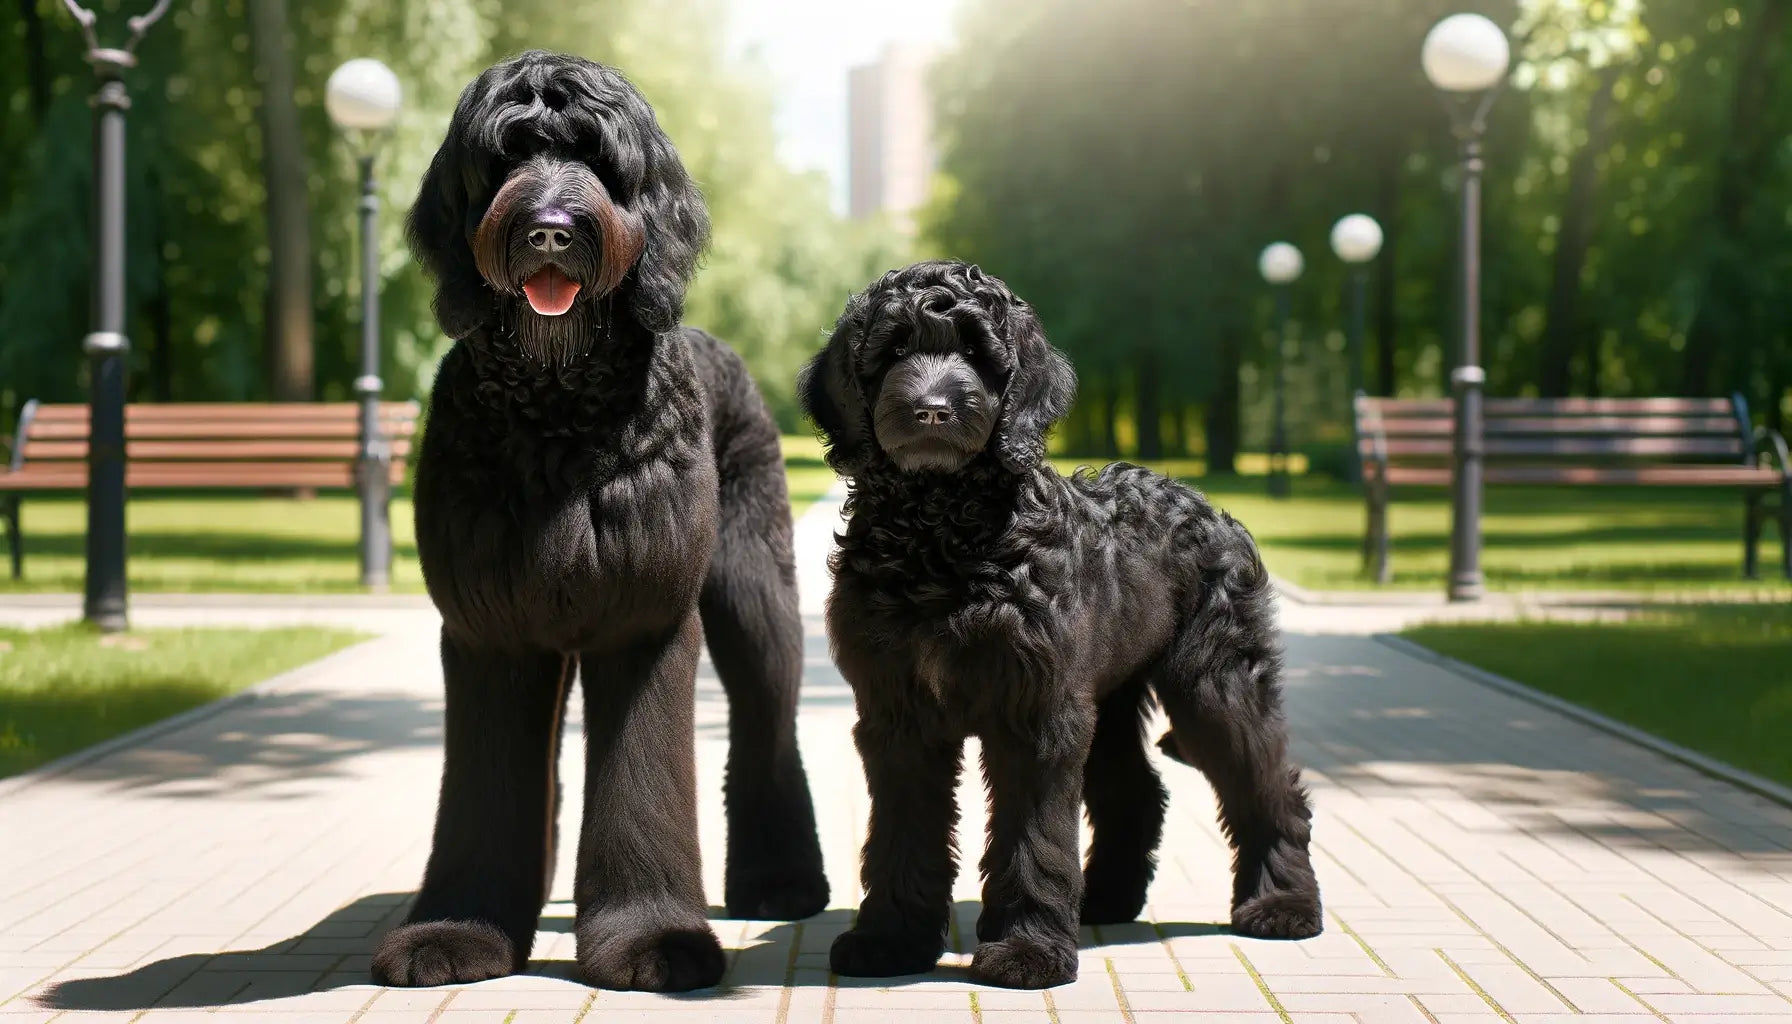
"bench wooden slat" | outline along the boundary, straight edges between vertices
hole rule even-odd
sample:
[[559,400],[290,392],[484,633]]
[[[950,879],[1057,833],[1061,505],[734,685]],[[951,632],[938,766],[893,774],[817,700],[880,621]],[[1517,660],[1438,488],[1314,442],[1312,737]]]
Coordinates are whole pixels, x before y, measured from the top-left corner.
[[[1685,465],[1681,466],[1652,466],[1628,468],[1589,466],[1527,467],[1517,466],[1491,467],[1484,469],[1484,478],[1488,483],[1545,485],[1556,484],[1607,486],[1638,485],[1742,488],[1773,488],[1782,482],[1779,473],[1771,468],[1728,465]],[[1453,480],[1450,467],[1389,467],[1386,482],[1394,486],[1446,486]],[[1366,467],[1365,475],[1373,477],[1378,470]]]
[[[353,438],[336,441],[301,441],[255,440],[206,441],[132,440],[127,442],[127,457],[132,460],[183,460],[227,462],[276,459],[353,461],[359,455],[359,442]],[[83,441],[39,441],[32,444],[28,452],[29,464],[51,461],[86,461],[89,445]],[[412,446],[409,438],[395,438],[388,443],[394,458],[408,458]]]
[[[355,420],[329,421],[167,421],[148,423],[135,420],[126,420],[126,440],[237,437],[247,436],[288,439],[315,438],[359,438],[359,423]],[[64,421],[47,422],[34,421],[29,430],[27,445],[40,441],[83,440],[90,434],[87,421]],[[382,433],[388,437],[415,436],[415,421],[390,416],[381,420]]]
[[[247,419],[271,420],[358,420],[360,405],[354,402],[312,403],[221,403],[130,403],[126,408],[127,421]],[[86,422],[91,411],[88,405],[71,403],[39,406],[36,419],[48,422]],[[413,402],[382,402],[381,415],[393,417],[416,416],[419,407]]]
[[[1701,435],[1739,437],[1735,417],[1691,417],[1685,418],[1653,416],[1625,417],[1519,417],[1489,416],[1484,421],[1485,434],[1490,435],[1548,434],[1696,436]],[[1384,417],[1365,420],[1365,425],[1389,437],[1451,435],[1454,429],[1454,421],[1447,417]]]
[[[1739,438],[1614,437],[1592,438],[1531,436],[1520,438],[1489,436],[1484,439],[1483,448],[1487,458],[1551,458],[1605,456],[1616,458],[1659,457],[1728,457],[1739,462],[1745,453]],[[1452,454],[1453,440],[1448,436],[1439,438],[1395,438],[1381,442],[1379,449],[1390,457],[1442,457]],[[1377,449],[1374,440],[1365,438],[1361,443],[1364,456],[1372,456]]]
[[[1723,416],[1734,416],[1731,400],[1723,398],[1572,398],[1553,399],[1531,398],[1486,398],[1482,404],[1486,415],[1604,416],[1617,415]],[[1361,404],[1376,409],[1384,416],[1449,416],[1453,410],[1453,400],[1448,398],[1424,399],[1390,399],[1367,397]]]
[[[212,489],[309,487],[348,489],[356,484],[354,467],[346,463],[232,463],[132,462],[127,464],[127,486],[131,488],[201,488]],[[0,492],[82,490],[87,484],[86,466],[81,463],[60,463],[38,469],[27,468],[16,473],[0,475]],[[404,465],[394,462],[389,476],[393,484],[404,483]]]

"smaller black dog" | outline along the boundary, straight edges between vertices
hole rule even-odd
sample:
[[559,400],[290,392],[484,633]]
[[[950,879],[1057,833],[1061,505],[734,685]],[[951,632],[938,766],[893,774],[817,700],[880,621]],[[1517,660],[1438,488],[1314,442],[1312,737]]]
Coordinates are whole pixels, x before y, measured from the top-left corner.
[[[1189,487],[1127,464],[1065,479],[1043,461],[1045,434],[1070,406],[1076,381],[1069,363],[1049,345],[1031,308],[977,267],[943,260],[896,270],[850,301],[826,348],[805,368],[801,399],[827,441],[829,463],[849,481],[848,524],[834,557],[828,624],[836,660],[855,693],[859,719],[855,732],[873,803],[862,868],[866,893],[855,927],[833,943],[830,964],[844,976],[887,976],[930,971],[944,950],[955,861],[955,791],[964,737],[978,735],[992,802],[973,977],[990,984],[1036,989],[1077,977],[1077,925],[1132,921],[1144,906],[1168,798],[1145,750],[1143,728],[1155,695],[1172,722],[1164,746],[1210,779],[1235,856],[1231,924],[1238,934],[1270,938],[1312,937],[1322,928],[1320,897],[1308,854],[1311,815],[1298,770],[1289,764],[1280,690],[1281,655],[1267,574],[1248,531]],[[1085,867],[1078,872],[1079,804],[1086,805],[1094,837]]]

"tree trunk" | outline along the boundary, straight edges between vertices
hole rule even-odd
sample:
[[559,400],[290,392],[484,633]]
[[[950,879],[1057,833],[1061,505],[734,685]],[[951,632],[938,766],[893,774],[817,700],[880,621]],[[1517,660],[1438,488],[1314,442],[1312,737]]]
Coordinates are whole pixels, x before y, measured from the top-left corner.
[[36,0],[18,0],[24,29],[24,52],[30,109],[35,123],[41,130],[49,105],[51,84],[45,49],[44,26]]
[[[152,259],[155,268],[154,289],[146,300],[150,336],[148,384],[151,400],[164,403],[173,401],[173,335],[171,301],[168,287],[165,230],[164,218],[158,214],[153,221]],[[147,184],[151,195],[161,196],[160,177],[152,167],[147,176]]]
[[1570,392],[1572,363],[1579,336],[1588,329],[1581,314],[1582,276],[1590,244],[1597,177],[1596,157],[1605,149],[1619,68],[1610,65],[1600,73],[1598,85],[1589,102],[1585,142],[1572,158],[1553,262],[1552,281],[1541,340],[1541,362],[1538,379],[1541,394],[1546,397],[1563,397]]
[[266,363],[271,396],[278,401],[310,401],[314,392],[314,329],[311,279],[312,265],[305,158],[297,108],[294,99],[294,76],[285,0],[250,0],[247,5],[254,56],[260,76],[263,174],[266,186],[270,259],[265,324]]
[[1148,350],[1139,353],[1137,364],[1135,406],[1135,416],[1138,458],[1146,460],[1162,459],[1163,453],[1158,363],[1155,353]]
[[1770,97],[1777,96],[1781,62],[1778,53],[1792,0],[1763,0],[1754,23],[1743,25],[1745,38],[1738,61],[1730,111],[1728,138],[1719,164],[1712,218],[1712,243],[1699,304],[1688,333],[1683,354],[1682,389],[1688,395],[1712,394],[1720,350],[1727,340],[1736,351],[1746,351],[1756,338],[1724,336],[1743,331],[1745,296],[1736,294],[1744,285],[1735,279],[1744,270],[1733,265],[1731,254],[1744,242],[1742,236],[1756,189],[1770,173],[1773,154],[1780,138],[1766,122],[1772,108]]
[[1397,229],[1400,183],[1405,149],[1391,146],[1380,172],[1378,207],[1378,218],[1384,234],[1384,245],[1376,261],[1375,276],[1376,372],[1374,390],[1379,395],[1392,397],[1397,391],[1397,345],[1398,311],[1396,296],[1399,233]]
[[1117,459],[1120,453],[1117,431],[1119,388],[1113,381],[1104,382],[1102,390],[1101,421],[1101,455],[1107,459]]
[[1235,474],[1240,436],[1240,393],[1239,376],[1242,354],[1238,327],[1228,324],[1220,327],[1217,333],[1219,345],[1218,379],[1207,404],[1205,428],[1208,473]]

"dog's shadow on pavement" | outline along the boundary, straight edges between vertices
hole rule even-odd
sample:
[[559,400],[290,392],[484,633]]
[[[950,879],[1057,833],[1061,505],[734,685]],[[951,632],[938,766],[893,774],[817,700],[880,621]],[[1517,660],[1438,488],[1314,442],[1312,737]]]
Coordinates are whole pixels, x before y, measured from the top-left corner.
[[[38,1005],[52,1010],[111,1011],[234,1006],[371,984],[368,964],[380,937],[403,921],[414,893],[376,893],[342,906],[298,935],[258,949],[183,954],[147,963],[115,975],[72,979],[51,985],[35,997]],[[875,979],[832,978],[825,969],[827,950],[834,936],[851,926],[852,910],[835,908],[806,921],[774,924],[753,933],[746,947],[730,951],[730,967],[721,986],[678,995],[682,1001],[727,1000],[733,993],[752,987],[839,985],[844,987],[897,986],[923,981],[970,981],[965,966],[946,962],[927,974]],[[1224,925],[1197,923],[1138,924],[1102,929],[1100,944],[1154,943],[1181,936],[1231,934]],[[576,961],[534,959],[527,974],[582,983]],[[551,904],[538,929],[546,934],[571,933],[573,922],[560,905]],[[720,908],[711,908],[713,922],[725,941],[739,923],[719,919]],[[959,903],[954,909],[954,920],[975,919],[976,904]],[[955,933],[954,948],[967,953],[976,940]],[[1083,946],[1097,942],[1085,927]]]

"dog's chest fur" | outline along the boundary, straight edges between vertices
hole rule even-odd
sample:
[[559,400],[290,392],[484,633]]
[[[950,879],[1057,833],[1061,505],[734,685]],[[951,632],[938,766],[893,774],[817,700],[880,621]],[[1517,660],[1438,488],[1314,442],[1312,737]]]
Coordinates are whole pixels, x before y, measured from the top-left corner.
[[663,336],[592,355],[573,367],[543,367],[510,348],[463,340],[442,364],[417,475],[418,546],[427,583],[450,628],[473,630],[495,639],[572,651],[605,647],[676,622],[691,607],[715,543],[715,468],[704,396],[683,339]]
[[1030,514],[1038,496],[1025,494],[1028,482],[991,464],[974,466],[951,476],[873,472],[855,479],[847,529],[833,558],[837,603],[847,594],[833,633],[845,656],[878,659],[903,666],[901,673],[935,700],[975,718],[984,702],[1012,703],[1016,690],[1050,688],[1060,658],[1048,629],[1053,603],[1061,598],[1069,552],[1054,552],[1052,539],[1038,533],[1042,517]]

